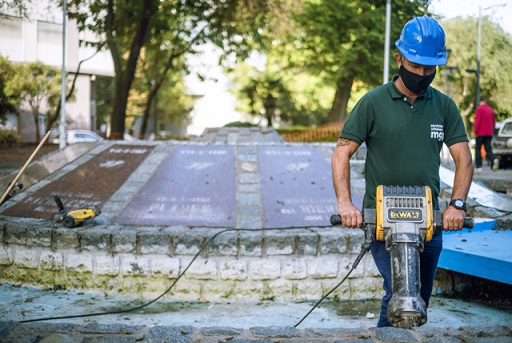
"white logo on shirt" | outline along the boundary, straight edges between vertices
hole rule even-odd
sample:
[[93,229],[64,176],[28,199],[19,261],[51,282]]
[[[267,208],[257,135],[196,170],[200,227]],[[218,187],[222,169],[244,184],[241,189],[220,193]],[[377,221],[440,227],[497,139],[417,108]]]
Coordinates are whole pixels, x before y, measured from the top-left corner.
[[444,128],[442,124],[431,124],[431,131],[430,136],[432,139],[436,139],[439,141],[443,141],[444,139]]

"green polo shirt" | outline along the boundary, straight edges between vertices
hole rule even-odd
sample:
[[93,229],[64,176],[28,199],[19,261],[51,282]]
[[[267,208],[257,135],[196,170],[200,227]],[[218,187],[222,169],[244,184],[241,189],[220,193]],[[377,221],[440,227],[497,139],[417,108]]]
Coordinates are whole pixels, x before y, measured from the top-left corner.
[[375,208],[376,186],[383,185],[428,186],[432,189],[436,210],[438,207],[437,200],[440,190],[439,168],[440,164],[440,153],[443,143],[449,146],[461,142],[469,142],[459,110],[452,99],[430,86],[422,96],[418,97],[414,104],[410,105],[405,97],[395,86],[396,74],[390,82],[369,92],[360,100],[351,113],[342,130],[341,137],[360,143],[365,142],[367,147],[365,170],[366,191],[363,204],[364,208]]

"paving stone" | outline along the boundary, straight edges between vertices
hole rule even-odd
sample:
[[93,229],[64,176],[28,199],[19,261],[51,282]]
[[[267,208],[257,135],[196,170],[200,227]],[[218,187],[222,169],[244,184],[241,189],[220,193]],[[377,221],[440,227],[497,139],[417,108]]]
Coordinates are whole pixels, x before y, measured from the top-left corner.
[[78,332],[86,334],[99,334],[103,333],[108,334],[123,334],[127,335],[134,334],[140,330],[143,326],[138,326],[122,324],[100,324],[94,323],[96,324],[90,324],[84,327],[81,327],[75,330]]
[[282,338],[299,337],[301,333],[299,329],[292,327],[254,327],[250,328],[250,332],[257,336],[277,338]]
[[192,343],[192,335],[194,331],[194,328],[190,326],[176,327],[172,327],[159,326],[150,328],[147,337],[147,343]]
[[384,328],[374,328],[370,329],[373,333],[376,340],[381,343],[406,343],[419,342],[408,330],[396,328],[390,328],[386,327]]
[[230,340],[229,343],[274,343],[275,341],[268,339],[232,339],[234,340]]
[[227,327],[210,327],[208,328],[202,328],[200,332],[201,332],[202,335],[209,336],[239,336],[243,333],[243,329],[238,329]]
[[99,337],[95,336],[88,336],[84,337],[81,343],[133,343],[138,342],[138,341],[137,337],[131,336],[126,336],[116,335]]
[[0,337],[7,337],[15,328],[17,324],[16,322],[12,321],[1,321],[0,324]]

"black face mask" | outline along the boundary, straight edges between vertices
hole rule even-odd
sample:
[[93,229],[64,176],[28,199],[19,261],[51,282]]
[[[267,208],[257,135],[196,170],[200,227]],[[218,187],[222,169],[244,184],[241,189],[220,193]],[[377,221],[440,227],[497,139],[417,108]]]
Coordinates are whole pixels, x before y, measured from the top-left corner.
[[424,76],[413,73],[408,70],[401,65],[399,69],[399,75],[403,82],[406,87],[411,91],[416,94],[422,94],[428,87],[431,83],[435,77],[436,71],[430,75],[426,75]]

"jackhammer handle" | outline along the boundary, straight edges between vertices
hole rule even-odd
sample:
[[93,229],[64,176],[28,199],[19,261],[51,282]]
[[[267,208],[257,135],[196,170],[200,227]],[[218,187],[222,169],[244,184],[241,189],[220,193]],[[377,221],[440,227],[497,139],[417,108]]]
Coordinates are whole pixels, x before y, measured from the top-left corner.
[[[436,210],[435,213],[435,223],[436,227],[442,229],[443,227],[443,221],[442,212]],[[464,228],[473,229],[475,224],[474,221],[474,219],[470,217],[464,217],[463,226]]]
[[[375,220],[369,220],[368,216],[373,217],[372,219],[374,219],[375,213],[374,211],[365,209],[364,212],[365,224],[375,224]],[[342,224],[342,220],[340,214],[333,214],[330,218],[331,225],[336,226]],[[435,218],[436,226],[442,228],[443,224],[442,216],[442,212],[438,211],[435,211]],[[465,217],[463,224],[464,228],[472,229],[474,226],[474,219],[469,217]]]
[[474,228],[475,223],[473,218],[468,217],[464,217],[463,227],[465,228],[472,229]]
[[332,216],[331,214],[330,221],[331,225],[335,226],[340,225],[342,224],[342,220],[340,215],[338,214],[333,214]]
[[[363,212],[363,219],[364,221],[363,226],[365,226],[369,224],[376,224],[375,211],[374,209],[365,209],[361,212]],[[338,214],[332,214],[330,218],[330,222],[332,226],[342,225],[342,219],[340,215]]]

